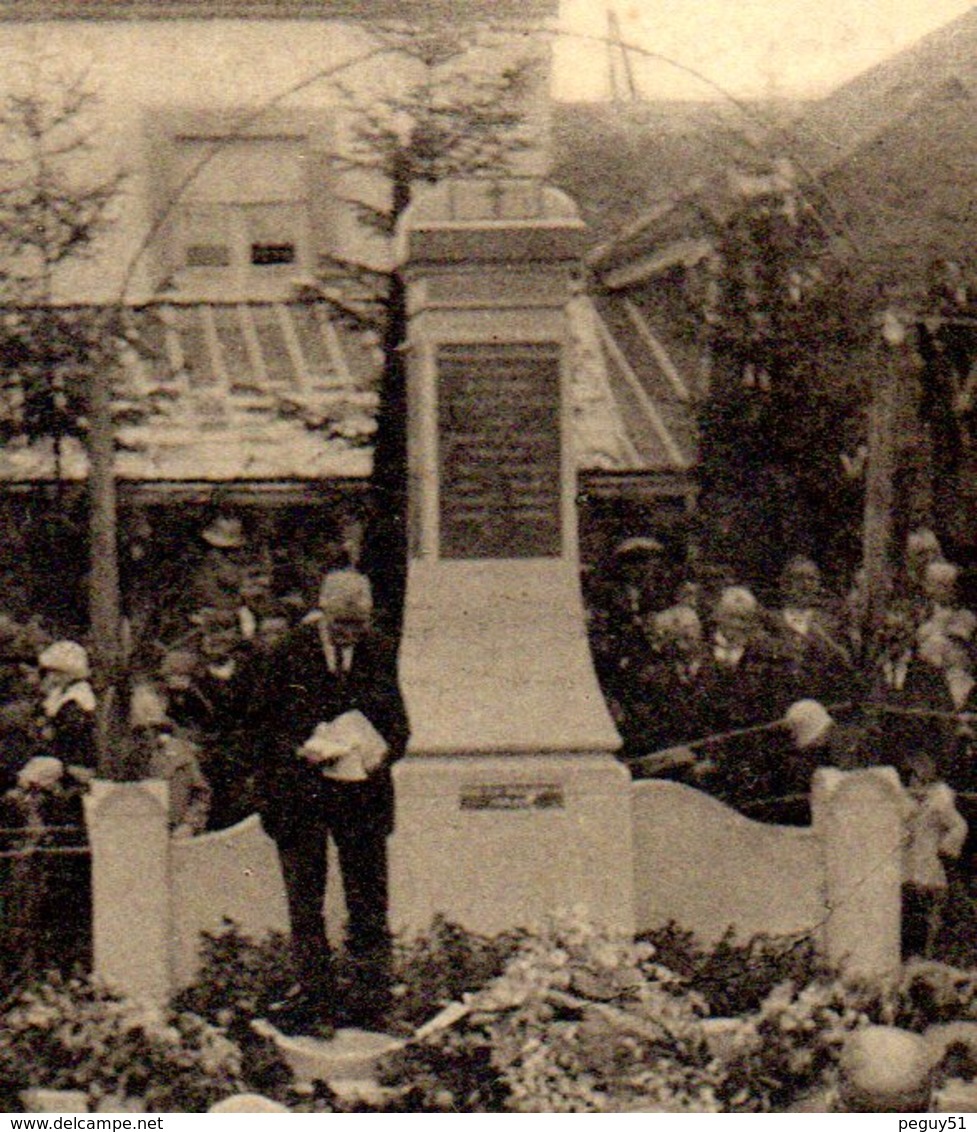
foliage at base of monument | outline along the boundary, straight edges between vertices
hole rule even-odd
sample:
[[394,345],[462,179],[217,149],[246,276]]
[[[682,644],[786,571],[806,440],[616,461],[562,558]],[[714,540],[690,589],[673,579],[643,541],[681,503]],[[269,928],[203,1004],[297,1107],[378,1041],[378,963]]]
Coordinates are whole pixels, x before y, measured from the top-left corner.
[[727,1111],[780,1112],[811,1089],[834,1086],[838,1061],[847,1033],[878,1020],[879,997],[869,989],[849,986],[838,980],[821,980],[800,987],[788,981],[773,989],[756,1013],[743,1018],[725,1037],[723,1097]]
[[898,985],[898,1010],[893,1023],[917,1031],[931,1024],[964,1021],[977,1023],[977,969],[963,969],[940,962],[917,960],[906,965]]
[[[893,1026],[920,1034],[935,1023],[977,1022],[977,971],[960,970],[939,962],[918,960],[907,963],[898,977],[886,981],[854,982],[823,976],[804,984],[786,981],[772,990],[756,1012],[741,1018],[726,1036],[727,1046],[723,1054],[725,1082],[721,1093],[729,1111],[783,1111],[789,1104],[813,1089],[831,1088],[836,1084],[838,1059],[848,1033],[865,1025]],[[970,1079],[977,1073],[977,1062],[967,1049],[955,1051],[955,1066],[936,1067],[936,1077],[961,1076]],[[969,1039],[968,1050],[977,1039]]]
[[405,1106],[415,1111],[599,1112],[604,1111],[719,1111],[720,1066],[709,1051],[702,1023],[707,1005],[698,995],[688,992],[680,978],[656,963],[652,947],[615,939],[585,925],[559,924],[524,938],[502,974],[467,999],[468,1013],[453,1025],[393,1056],[387,1068],[387,1083],[403,1090]]
[[[394,1055],[387,1068],[387,1082],[400,1089],[404,1109],[435,1111],[706,1111],[779,1112],[812,1092],[827,1095],[837,1086],[839,1058],[848,1034],[871,1023],[922,1032],[935,1023],[977,1021],[977,974],[933,962],[909,962],[898,977],[887,982],[851,982],[826,972],[813,951],[794,942],[760,938],[740,947],[727,938],[712,949],[701,949],[692,938],[672,928],[662,941],[669,947],[616,941],[590,929],[563,925],[526,938],[502,975],[466,999],[467,1014],[451,1027]],[[714,992],[721,971],[735,984],[730,996],[752,1004],[733,1017],[717,1012],[705,995]],[[977,1076],[977,1060],[969,1051],[977,1041],[972,1038],[954,1064],[937,1067],[936,1078]],[[778,970],[793,971],[799,978],[775,979]],[[671,966],[687,967],[692,959],[699,965],[678,973]]]
[[[481,987],[500,974],[525,935],[517,931],[489,938],[470,932],[438,916],[425,934],[395,944],[393,963],[393,1013],[389,1021],[390,1029],[412,1032],[448,1004]],[[254,1018],[263,1017],[272,1003],[282,998],[296,980],[286,936],[276,932],[259,941],[251,939],[229,920],[219,932],[203,933],[200,970],[194,983],[177,997],[174,1004],[180,1009],[192,1011],[238,1036],[242,1022],[247,1027]],[[342,952],[336,956],[336,976],[340,994],[350,977]]]
[[95,1109],[101,1102],[116,1103],[131,1100],[144,1111],[204,1111],[216,1100],[241,1090],[239,1049],[219,1030],[194,1014],[172,1010],[156,1011],[124,1001],[89,979],[49,974],[46,981],[23,990],[7,1000],[0,1015],[0,1102],[7,1111],[18,1111],[20,1092],[34,1087],[85,1091]]
[[272,933],[259,941],[252,940],[229,919],[219,932],[202,932],[200,970],[193,984],[177,995],[173,1005],[178,1009],[191,1011],[224,1028],[236,1029],[235,1023],[249,1024],[252,1019],[266,1015],[271,1004],[283,998],[295,981],[287,937],[282,933]]
[[442,1008],[485,986],[489,981],[499,976],[526,938],[526,933],[516,930],[489,938],[472,932],[437,916],[428,932],[397,945],[394,958],[394,982],[395,1021],[407,1026],[412,1031],[425,1023]]
[[759,935],[744,943],[738,941],[731,928],[715,945],[705,946],[692,934],[672,922],[664,927],[642,934],[638,939],[653,946],[657,961],[683,978],[690,989],[700,994],[708,1003],[710,1015],[724,1017],[743,1015],[759,1010],[766,996],[777,986],[787,981],[802,985],[829,974],[810,936],[778,937]]
[[[414,1030],[451,1002],[461,1016],[423,1040],[412,1041],[385,1063],[382,1080],[391,1089],[384,1111],[538,1112],[699,1111],[777,1112],[812,1092],[826,1095],[836,1086],[839,1055],[849,1032],[873,1023],[921,1032],[936,1022],[977,1022],[977,974],[933,962],[911,962],[889,983],[857,984],[825,971],[809,942],[758,938],[740,946],[730,936],[707,948],[673,925],[633,944],[573,922],[487,939],[440,920],[428,934],[396,948],[397,987],[390,1030]],[[226,1026],[240,1050],[240,1080],[297,1111],[349,1111],[325,1087],[299,1094],[275,1049],[255,1037],[249,1024],[291,980],[288,950],[283,936],[255,944],[232,926],[207,940],[201,979],[177,1001]],[[977,1076],[977,1061],[944,1069],[942,1076]]]

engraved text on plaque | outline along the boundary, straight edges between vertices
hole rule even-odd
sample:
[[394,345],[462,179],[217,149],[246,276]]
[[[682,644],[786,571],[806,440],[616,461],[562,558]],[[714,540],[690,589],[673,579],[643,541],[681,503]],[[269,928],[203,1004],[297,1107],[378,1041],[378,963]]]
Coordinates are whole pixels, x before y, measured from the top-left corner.
[[444,558],[516,558],[560,556],[561,548],[560,347],[555,343],[443,344],[438,353],[440,476],[440,551]]

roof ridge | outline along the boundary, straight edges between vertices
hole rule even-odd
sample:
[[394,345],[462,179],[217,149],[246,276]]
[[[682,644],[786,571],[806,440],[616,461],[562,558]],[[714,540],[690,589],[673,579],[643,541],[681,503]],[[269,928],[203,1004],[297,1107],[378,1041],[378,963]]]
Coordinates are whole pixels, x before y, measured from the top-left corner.
[[901,50],[858,73],[814,103],[781,134],[788,149],[796,149],[817,176],[836,168],[869,138],[909,112],[919,99],[957,79],[969,90],[965,81],[966,67],[977,61],[977,8],[977,4],[961,15],[933,30]]

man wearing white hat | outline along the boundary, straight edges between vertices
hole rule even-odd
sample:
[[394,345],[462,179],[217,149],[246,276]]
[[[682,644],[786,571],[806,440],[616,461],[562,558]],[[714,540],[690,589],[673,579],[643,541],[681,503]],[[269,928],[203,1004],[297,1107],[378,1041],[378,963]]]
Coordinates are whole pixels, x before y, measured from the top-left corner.
[[[317,611],[243,672],[238,685],[241,742],[256,773],[258,806],[264,827],[277,844],[288,897],[293,956],[300,985],[272,1019],[281,1027],[301,1032],[340,1020],[375,1027],[386,1004],[390,946],[387,922],[387,838],[393,827],[392,763],[406,750],[408,724],[397,682],[395,653],[381,644],[371,629],[373,602],[368,578],[354,569],[327,572],[322,582]],[[326,879],[326,841],[330,834],[337,846],[348,913],[347,946],[359,978],[344,1014],[338,1006],[323,914]]]

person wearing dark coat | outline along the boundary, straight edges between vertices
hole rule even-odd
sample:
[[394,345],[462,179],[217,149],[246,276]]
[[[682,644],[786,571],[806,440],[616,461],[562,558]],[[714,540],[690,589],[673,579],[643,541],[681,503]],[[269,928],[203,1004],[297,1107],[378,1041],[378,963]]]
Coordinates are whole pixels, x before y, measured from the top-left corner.
[[847,771],[862,769],[878,765],[878,759],[871,746],[871,735],[867,729],[856,722],[840,723],[821,704],[811,698],[793,703],[784,716],[783,723],[792,740],[793,754],[792,759],[795,778],[794,785],[798,791],[810,790],[812,774],[819,767],[830,767]]
[[[777,639],[764,628],[761,608],[751,591],[734,585],[723,590],[712,614],[715,628],[706,665],[700,678],[711,707],[709,714],[709,731],[715,734],[734,732],[779,720],[789,703],[791,692],[789,659]],[[733,805],[741,805],[780,793],[781,754],[773,748],[769,736],[733,735],[709,749],[717,768],[713,781],[720,796]]]
[[677,604],[650,618],[649,634],[653,658],[637,673],[629,730],[622,728],[624,740],[622,755],[625,759],[640,758],[699,738],[708,733],[710,721],[706,690],[700,678],[706,662],[701,623],[695,611],[688,606]]
[[788,656],[793,686],[792,695],[798,698],[810,698],[829,703],[839,703],[851,698],[853,673],[851,658],[839,625],[826,606],[819,569],[811,559],[796,557],[789,562],[782,575],[780,585],[781,606],[771,617],[772,627]]
[[15,784],[6,794],[7,809],[17,813],[13,825],[22,825],[22,847],[38,845],[63,852],[34,854],[29,852],[12,863],[10,890],[12,914],[6,949],[23,961],[25,973],[55,966],[69,972],[76,964],[91,965],[91,864],[84,850],[85,834],[82,798],[95,772],[95,697],[89,679],[90,672],[87,651],[76,641],[60,640],[42,649],[37,656],[41,701],[37,715],[38,754],[28,757],[18,771]]
[[39,652],[38,661],[43,697],[44,734],[47,754],[60,759],[67,766],[94,772],[96,759],[95,746],[95,696],[89,680],[90,671],[87,653],[83,646],[74,641],[59,640]]
[[[372,599],[368,579],[354,569],[327,572],[321,585],[318,612],[291,631],[273,650],[257,654],[241,673],[236,688],[240,728],[254,770],[256,803],[264,828],[276,844],[282,868],[290,917],[292,951],[300,985],[274,1016],[279,1027],[300,1031],[337,1022],[340,1013],[323,913],[327,876],[326,840],[331,835],[337,847],[348,913],[347,947],[358,976],[342,1020],[369,1027],[383,1010],[389,987],[390,938],[387,923],[387,837],[393,830],[394,806],[391,766],[406,751],[408,722],[397,683],[394,651],[380,642],[371,631]],[[368,733],[361,748],[331,749],[323,731],[350,719],[357,712],[357,726]],[[382,756],[370,751],[371,735],[381,740]]]
[[814,772],[820,767],[831,767],[848,772],[878,765],[878,759],[872,743],[872,733],[855,717],[842,722],[835,719],[820,702],[813,699],[803,699],[792,704],[783,717],[782,726],[790,741],[784,753],[784,775],[785,797],[776,809],[777,824],[806,825],[810,823],[810,794]]

